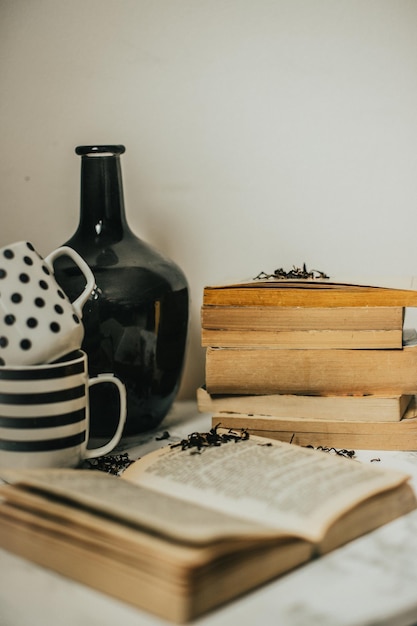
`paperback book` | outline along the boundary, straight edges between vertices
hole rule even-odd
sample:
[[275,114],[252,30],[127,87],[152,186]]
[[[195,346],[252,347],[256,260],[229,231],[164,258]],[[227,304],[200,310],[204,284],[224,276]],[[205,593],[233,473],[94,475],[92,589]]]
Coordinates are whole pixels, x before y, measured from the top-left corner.
[[203,437],[195,434],[175,447],[168,446],[136,461],[119,477],[92,470],[60,470],[2,471],[0,475],[4,482],[0,487],[0,544],[3,548],[129,603],[175,622],[189,621],[272,579],[308,562],[416,508],[416,498],[406,473],[383,469],[278,441],[213,429]]

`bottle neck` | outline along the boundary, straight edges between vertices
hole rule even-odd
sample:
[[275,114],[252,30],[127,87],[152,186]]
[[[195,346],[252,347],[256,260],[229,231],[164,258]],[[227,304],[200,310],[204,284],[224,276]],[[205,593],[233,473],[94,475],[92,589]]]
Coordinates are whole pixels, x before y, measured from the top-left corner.
[[79,232],[87,233],[100,244],[113,243],[122,239],[123,235],[128,230],[125,214],[121,168],[119,155],[115,154],[107,155],[102,154],[98,155],[83,155],[81,163],[81,184]]

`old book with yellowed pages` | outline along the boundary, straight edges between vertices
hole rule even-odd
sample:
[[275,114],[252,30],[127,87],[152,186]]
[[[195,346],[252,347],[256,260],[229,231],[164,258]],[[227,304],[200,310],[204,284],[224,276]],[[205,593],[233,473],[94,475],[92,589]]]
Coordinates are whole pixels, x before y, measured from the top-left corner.
[[206,286],[203,291],[203,306],[256,306],[305,307],[392,307],[417,307],[417,277],[387,279],[363,278],[297,280],[269,279],[259,280],[255,279],[219,285]]
[[323,278],[310,280],[255,279],[218,285],[205,286],[203,292],[203,306],[264,306],[313,307],[389,306],[412,307],[417,306],[417,276],[408,277],[386,277],[380,278],[352,277],[327,279]]
[[212,424],[230,429],[245,429],[252,435],[263,436],[302,446],[306,446],[360,450],[417,451],[417,420],[415,402],[410,409],[400,421],[393,422],[344,420],[346,421],[269,416],[252,414],[224,413],[217,413],[212,416]]
[[207,330],[217,330],[224,329],[238,331],[306,331],[313,330],[317,331],[330,330],[336,331],[345,330],[359,331],[403,329],[404,307],[386,306],[372,307],[368,306],[354,307],[311,307],[231,306],[201,306],[201,327]]
[[361,350],[339,349],[314,349],[246,348],[206,348],[205,386],[210,394],[226,394],[245,395],[268,394],[328,395],[367,394],[381,395],[388,394],[400,395],[417,393],[417,343],[407,345],[402,349]]
[[288,349],[375,349],[400,349],[402,345],[402,330],[327,330],[287,331],[259,331],[255,330],[245,331],[229,330],[225,329],[217,330],[208,330],[203,328],[201,334],[201,343],[203,347],[227,347],[231,348],[244,347],[272,347]]
[[410,417],[417,415],[415,396],[411,395],[300,395],[283,394],[261,395],[210,395],[205,388],[201,387],[197,391],[197,405],[200,412],[205,413],[240,413],[283,418],[304,418],[337,421],[391,421],[398,422],[407,412]]
[[201,311],[201,342],[203,347],[227,347],[264,346],[290,348],[347,348],[356,349],[401,348],[403,339],[404,307],[327,307],[249,306],[202,306]]
[[180,445],[163,448],[136,461],[119,477],[91,470],[3,470],[0,475],[5,483],[0,486],[0,545],[6,549],[127,602],[175,622],[188,621],[300,565],[415,509],[416,499],[407,474],[393,470],[387,470],[278,441],[249,436],[205,447],[203,452]]

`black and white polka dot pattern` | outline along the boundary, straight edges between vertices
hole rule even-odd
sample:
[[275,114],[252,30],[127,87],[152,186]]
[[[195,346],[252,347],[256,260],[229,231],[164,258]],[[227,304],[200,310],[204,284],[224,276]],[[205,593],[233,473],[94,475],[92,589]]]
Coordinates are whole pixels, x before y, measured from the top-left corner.
[[55,359],[69,351],[80,347],[84,332],[80,318],[75,312],[72,304],[56,282],[52,271],[29,242],[20,242],[0,250],[0,365],[21,364],[36,364],[48,362]]

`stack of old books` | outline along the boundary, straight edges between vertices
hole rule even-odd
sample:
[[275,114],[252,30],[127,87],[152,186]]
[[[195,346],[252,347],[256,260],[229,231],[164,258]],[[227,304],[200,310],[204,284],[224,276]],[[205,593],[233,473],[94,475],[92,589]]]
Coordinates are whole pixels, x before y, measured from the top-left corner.
[[365,282],[336,282],[323,277],[304,279],[278,279],[270,278],[220,286],[205,287],[201,312],[202,344],[206,349],[205,385],[197,393],[199,411],[213,413],[213,423],[228,428],[245,428],[250,432],[305,446],[386,450],[417,450],[417,344],[414,331],[404,331],[405,308],[417,306],[417,291],[409,280],[406,287],[370,285]]

